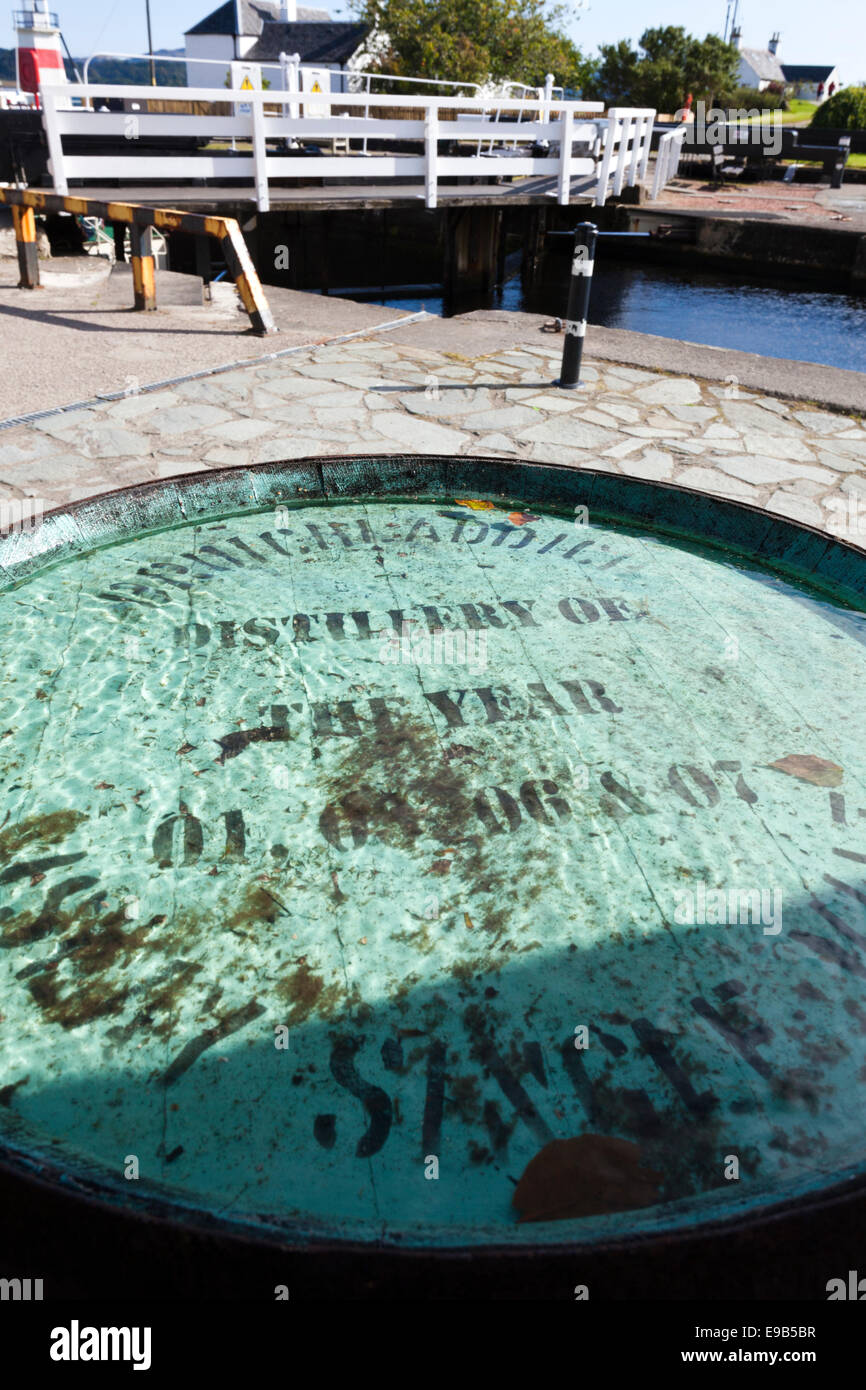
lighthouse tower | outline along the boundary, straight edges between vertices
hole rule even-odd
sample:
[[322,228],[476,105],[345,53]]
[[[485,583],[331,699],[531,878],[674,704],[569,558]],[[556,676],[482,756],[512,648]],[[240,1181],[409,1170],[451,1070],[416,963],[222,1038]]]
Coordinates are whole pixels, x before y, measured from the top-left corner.
[[38,96],[40,85],[66,85],[67,81],[62,54],[60,31],[57,15],[47,9],[48,0],[29,0],[29,9],[15,12],[17,41],[18,89],[23,92],[30,92]]

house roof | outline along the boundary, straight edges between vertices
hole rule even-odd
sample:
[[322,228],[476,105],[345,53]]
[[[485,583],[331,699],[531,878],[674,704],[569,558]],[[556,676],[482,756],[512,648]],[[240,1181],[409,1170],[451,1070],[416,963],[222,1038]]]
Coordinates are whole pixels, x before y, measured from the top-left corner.
[[786,80],[793,82],[826,82],[835,70],[835,65],[793,65],[785,64],[782,69]]
[[327,23],[317,22],[280,24],[270,23],[265,25],[258,40],[245,55],[245,61],[261,62],[277,60],[281,52],[298,53],[302,61],[308,63],[343,64],[357,51],[370,31],[369,26],[361,23],[338,22],[332,21]]
[[[279,3],[268,3],[264,0],[240,0],[242,31],[245,36],[259,36],[266,23],[279,21],[280,7]],[[236,35],[236,0],[228,0],[185,33],[194,35]],[[331,17],[326,10],[315,8],[306,8],[299,6],[297,12],[298,22],[329,22]]]
[[739,50],[740,56],[749,66],[759,80],[775,82],[785,82],[784,73],[776,55],[767,50],[761,50],[749,48],[743,48]]

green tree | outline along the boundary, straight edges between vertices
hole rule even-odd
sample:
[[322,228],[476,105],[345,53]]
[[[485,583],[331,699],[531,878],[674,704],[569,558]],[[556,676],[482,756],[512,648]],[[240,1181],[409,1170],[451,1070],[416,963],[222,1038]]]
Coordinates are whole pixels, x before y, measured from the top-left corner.
[[673,112],[682,106],[688,94],[711,105],[728,101],[738,84],[738,55],[736,47],[711,34],[700,40],[676,25],[646,29],[635,49],[628,40],[600,46],[600,65],[594,78],[588,85],[587,95],[601,99],[610,104],[653,108],[661,112]]
[[812,118],[811,125],[816,127],[846,130],[866,130],[866,85],[856,87],[848,87],[837,92],[817,108]]
[[383,40],[369,69],[409,77],[426,77],[478,83],[507,79],[541,87],[548,72],[554,73],[557,83],[573,92],[581,90],[595,67],[561,30],[567,12],[566,7],[543,0],[354,0],[353,12]]

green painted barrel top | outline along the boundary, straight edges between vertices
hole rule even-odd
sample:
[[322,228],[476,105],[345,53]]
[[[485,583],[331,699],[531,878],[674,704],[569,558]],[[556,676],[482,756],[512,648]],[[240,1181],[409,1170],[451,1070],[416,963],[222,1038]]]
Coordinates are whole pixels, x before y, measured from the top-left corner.
[[149,1207],[301,1242],[356,1240],[417,1247],[570,1245],[733,1220],[863,1179],[866,1042],[866,554],[750,508],[624,478],[495,460],[390,457],[291,463],[202,475],[108,495],[47,515],[39,529],[3,538],[0,604],[0,1143],[7,1162],[94,1190],[124,1209]]

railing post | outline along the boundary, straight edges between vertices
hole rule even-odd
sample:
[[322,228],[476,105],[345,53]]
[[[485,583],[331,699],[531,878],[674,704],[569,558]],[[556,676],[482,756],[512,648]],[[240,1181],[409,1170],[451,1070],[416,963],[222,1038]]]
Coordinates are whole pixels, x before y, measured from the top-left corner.
[[620,127],[620,138],[616,164],[616,171],[612,191],[614,196],[621,195],[629,154],[629,140],[636,137],[636,126],[633,118],[627,116],[622,119]]
[[560,160],[558,190],[558,204],[563,205],[568,205],[570,198],[571,174],[571,160],[573,137],[573,111],[571,107],[566,107],[562,112],[559,123],[561,128],[560,139]]
[[668,143],[670,139],[670,133],[666,132],[660,137],[657,151],[652,190],[650,197],[654,202],[657,199],[661,186],[663,167]]
[[267,151],[263,102],[257,99],[254,93],[251,104],[254,176],[257,207],[260,212],[266,212],[270,209],[267,169]]
[[553,97],[554,79],[554,74],[548,73],[545,78],[544,99],[543,122],[546,123],[550,121],[550,108]]
[[609,178],[611,162],[617,138],[619,124],[618,117],[610,110],[607,114],[603,143],[601,162],[595,201],[596,207],[605,204],[607,193],[607,186]]
[[59,90],[67,90],[62,88],[40,86],[40,97],[43,121],[48,148],[49,158],[48,162],[54,188],[58,195],[65,196],[68,192],[68,184],[65,176],[63,150],[56,102]]
[[586,327],[597,237],[597,229],[594,223],[584,222],[575,226],[572,264],[565,324],[565,334],[560,378],[554,383],[563,389],[576,389],[579,385],[582,356]]
[[12,213],[17,249],[20,276],[19,288],[35,289],[40,287],[35,215],[33,207],[12,205]]
[[628,187],[634,187],[637,181],[638,171],[642,154],[642,144],[647,124],[646,116],[640,116],[635,124],[631,156],[628,173]]
[[438,116],[438,105],[431,104],[426,109],[425,132],[425,192],[426,206],[431,209],[436,208],[437,204],[437,174],[439,123]]
[[253,96],[250,106],[253,123],[253,180],[256,185],[256,205],[261,213],[267,213],[271,205],[271,197],[268,191],[268,149],[264,134],[264,105]]
[[654,110],[647,120],[644,145],[638,178],[641,183],[646,179],[648,166],[651,150],[653,132],[656,113]]
[[157,307],[156,298],[154,260],[152,246],[152,228],[133,222],[130,227],[132,268],[134,291],[134,306],[137,311],[154,311]]
[[842,188],[845,169],[850,156],[851,136],[841,136],[838,141],[837,152],[832,170],[830,188],[837,189]]
[[686,132],[684,126],[681,132],[674,132],[673,141],[674,145],[672,167],[669,177],[671,179],[677,176]]

